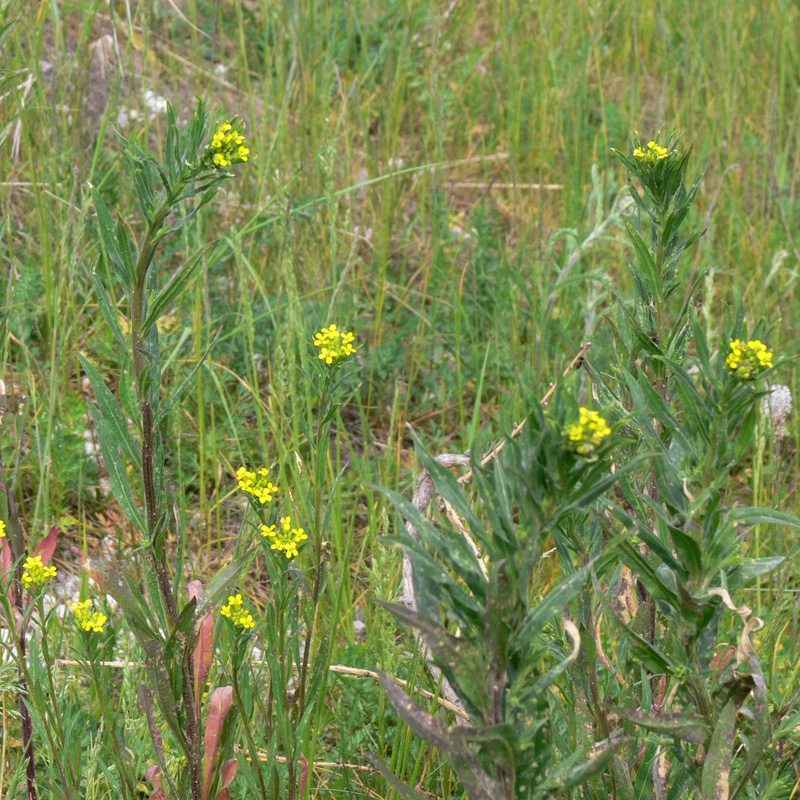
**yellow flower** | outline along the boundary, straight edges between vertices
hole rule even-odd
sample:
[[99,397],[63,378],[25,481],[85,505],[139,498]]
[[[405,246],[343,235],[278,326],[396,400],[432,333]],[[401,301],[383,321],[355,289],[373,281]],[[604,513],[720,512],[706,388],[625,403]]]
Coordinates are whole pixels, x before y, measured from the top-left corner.
[[213,136],[208,146],[208,160],[211,166],[218,168],[230,166],[234,163],[245,162],[249,160],[250,151],[245,145],[245,137],[239,129],[239,124],[234,117],[234,120],[223,123]]
[[73,603],[70,607],[74,613],[76,621],[81,629],[85,631],[98,633],[102,632],[103,627],[107,620],[107,616],[101,612],[92,610],[93,601],[90,599],[81,602]]
[[335,364],[357,351],[352,345],[355,335],[351,332],[340,332],[335,324],[331,324],[328,328],[323,328],[316,335],[313,343],[319,350],[318,357],[329,365]]
[[24,571],[22,577],[22,581],[25,587],[32,591],[40,588],[57,576],[57,571],[55,567],[51,566],[45,566],[42,562],[41,556],[36,556],[27,558],[23,565]]
[[654,141],[650,141],[645,148],[636,147],[634,151],[634,157],[640,161],[651,166],[669,156],[670,152],[664,147],[658,144]]
[[289,515],[280,519],[280,529],[275,525],[261,525],[261,535],[271,541],[271,549],[284,553],[288,560],[299,555],[297,545],[308,538],[302,527],[292,527],[291,518]]
[[2,520],[0,520],[0,538],[2,538],[6,536],[6,523]]
[[591,455],[604,439],[611,434],[611,430],[604,419],[595,411],[580,406],[578,422],[567,427],[565,433],[572,447],[579,455],[586,456]]
[[241,490],[255,497],[262,505],[272,501],[274,495],[278,493],[278,487],[268,480],[268,470],[264,467],[260,468],[257,472],[250,472],[243,466],[238,469],[236,474],[239,486]]
[[253,617],[248,608],[243,607],[242,594],[228,596],[228,605],[221,606],[221,614],[231,620],[234,626],[244,629],[248,629],[255,626],[255,622]]
[[731,371],[734,377],[740,380],[754,380],[767,369],[773,367],[773,352],[767,349],[767,345],[758,340],[750,340],[746,342],[740,339],[729,341],[730,352],[726,360],[726,365]]

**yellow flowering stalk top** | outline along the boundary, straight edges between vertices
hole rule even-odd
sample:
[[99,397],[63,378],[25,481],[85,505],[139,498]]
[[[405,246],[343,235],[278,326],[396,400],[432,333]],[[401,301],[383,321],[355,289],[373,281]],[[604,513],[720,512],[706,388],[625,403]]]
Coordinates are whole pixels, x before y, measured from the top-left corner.
[[45,566],[42,562],[41,556],[36,556],[27,558],[23,565],[24,571],[22,577],[22,582],[25,587],[32,591],[36,590],[42,587],[52,579],[57,576],[57,571],[55,567],[51,566]]
[[91,598],[87,600],[71,604],[70,608],[74,613],[76,621],[81,629],[88,632],[101,633],[107,620],[107,616],[100,612],[92,609],[93,602]]
[[319,349],[318,357],[329,365],[333,365],[346,358],[357,350],[352,346],[355,335],[351,332],[340,332],[335,324],[331,324],[326,328],[322,328],[320,332],[316,334],[313,344]]
[[221,614],[229,619],[235,627],[246,629],[253,628],[255,624],[254,618],[247,607],[243,607],[242,594],[228,596],[228,605],[221,606]]
[[224,168],[235,163],[248,162],[250,151],[245,145],[245,137],[234,120],[223,123],[213,136],[208,146],[211,164],[216,168]]
[[590,456],[604,439],[612,433],[604,418],[600,417],[598,412],[580,406],[578,422],[569,426],[565,432],[573,449],[582,456]]
[[2,520],[0,520],[0,538],[2,538],[6,536],[6,523]]
[[767,369],[773,367],[773,352],[767,349],[767,345],[758,340],[745,341],[738,339],[729,342],[730,352],[726,360],[726,365],[731,371],[733,376],[741,380],[752,380],[756,378]]
[[270,540],[271,545],[271,549],[284,553],[288,560],[299,555],[297,545],[308,538],[302,527],[292,527],[291,516],[281,518],[279,527],[275,525],[261,525],[261,532],[262,536]]
[[650,141],[645,148],[636,147],[634,151],[634,157],[638,160],[644,163],[652,166],[658,161],[662,160],[670,155],[669,151],[664,147],[658,144],[654,141]]
[[239,486],[241,490],[255,497],[262,505],[271,502],[274,496],[279,491],[278,487],[268,480],[268,470],[263,467],[256,472],[249,471],[243,466],[238,469],[236,474]]

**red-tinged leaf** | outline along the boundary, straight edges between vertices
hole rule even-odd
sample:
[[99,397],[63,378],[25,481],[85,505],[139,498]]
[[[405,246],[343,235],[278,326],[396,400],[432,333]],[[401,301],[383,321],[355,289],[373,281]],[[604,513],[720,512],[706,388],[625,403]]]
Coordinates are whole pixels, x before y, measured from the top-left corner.
[[216,800],[230,800],[230,794],[227,789],[223,789],[223,790],[219,792],[216,796]]
[[148,782],[156,789],[160,788],[161,784],[161,776],[159,768],[155,765],[152,765],[146,770],[145,777]]
[[12,567],[13,562],[10,543],[7,537],[4,537],[0,543],[0,566],[2,566],[3,574],[7,576]]
[[227,790],[235,778],[238,770],[238,760],[233,758],[226,761],[222,766],[220,770],[221,791],[217,796],[218,800],[222,792]]
[[214,652],[214,637],[215,621],[212,615],[208,614],[202,621],[199,628],[194,650],[194,688],[196,712],[198,720],[201,715],[201,702],[204,686],[210,670]]
[[43,564],[47,564],[51,559],[55,551],[57,543],[57,538],[61,530],[57,526],[53,526],[45,538],[40,542],[35,551],[34,556],[40,556]]
[[188,584],[187,589],[190,599],[193,598],[199,601],[202,594],[203,588],[202,582],[198,580],[194,580]]
[[203,782],[203,800],[208,800],[211,789],[211,777],[214,763],[219,745],[225,719],[232,705],[233,688],[229,686],[217,688],[212,694],[209,700],[209,708],[204,737]]
[[[0,567],[2,570],[3,579],[8,579],[13,566],[13,561],[10,542],[6,536],[0,542]],[[8,599],[12,606],[14,605],[13,594],[13,581],[9,580],[8,587]]]
[[300,761],[301,770],[300,785],[300,796],[303,797],[305,793],[305,789],[309,773],[309,767],[308,762],[304,754],[301,753],[299,761]]
[[150,783],[153,788],[153,794],[150,795],[150,800],[169,800],[169,796],[161,787],[161,770],[154,764],[152,767],[148,767],[144,775]]

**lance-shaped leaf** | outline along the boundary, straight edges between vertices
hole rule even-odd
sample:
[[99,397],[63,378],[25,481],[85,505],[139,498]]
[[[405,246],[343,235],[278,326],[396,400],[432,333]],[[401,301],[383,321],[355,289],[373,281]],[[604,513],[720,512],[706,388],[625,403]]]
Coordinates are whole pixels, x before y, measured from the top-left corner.
[[97,369],[85,358],[78,353],[79,359],[95,393],[99,411],[114,441],[131,464],[138,465],[141,460],[141,454],[128,428],[126,419],[116,400]]
[[[215,621],[212,614],[208,614],[201,620],[197,634],[193,655],[194,675],[194,690],[196,713],[197,718],[200,718],[203,689],[208,676],[213,658],[214,648],[214,635]],[[196,579],[187,586],[190,596],[198,602],[202,594],[202,584]]]
[[122,333],[119,323],[117,308],[112,303],[99,275],[96,270],[96,263],[92,265],[91,276],[99,308],[106,323],[117,341],[121,347],[121,351],[128,355],[129,345]]
[[115,227],[109,211],[100,193],[92,186],[91,191],[93,200],[97,211],[98,227],[107,252],[116,270],[118,276],[128,297],[130,297],[135,279],[120,250]]
[[706,719],[688,711],[673,713],[662,713],[629,709],[609,705],[607,707],[619,716],[635,724],[648,730],[695,744],[703,744],[708,741],[711,734],[711,730]]
[[2,568],[2,579],[7,582],[7,596],[10,604],[14,606],[14,583],[11,579],[11,573],[13,566],[13,561],[10,541],[7,536],[0,539],[0,568]]
[[568,761],[561,765],[548,775],[546,787],[549,791],[557,793],[556,797],[564,797],[567,791],[584,783],[594,776],[603,771],[612,759],[621,748],[629,744],[630,740],[623,737],[603,747],[598,754],[594,754],[587,760],[577,764]]
[[225,720],[232,706],[233,688],[229,686],[217,688],[212,694],[209,700],[209,708],[204,736],[203,781],[203,791],[202,796],[203,800],[207,800],[211,790],[213,768],[219,746]]
[[579,592],[585,581],[593,562],[590,562],[561,582],[544,596],[542,601],[528,611],[512,640],[511,647],[514,652],[522,651],[540,631],[544,625],[552,619],[556,614],[560,614],[573,597]]
[[172,305],[185,288],[192,276],[195,268],[206,253],[217,244],[219,240],[214,240],[203,247],[182,266],[174,274],[164,289],[160,292],[149,306],[146,320],[142,328],[142,335],[146,334],[157,321]]
[[149,640],[158,638],[148,605],[135,583],[127,579],[116,569],[112,567],[106,567],[102,572],[92,570],[81,551],[76,552],[81,557],[84,570],[98,585],[105,593],[112,596],[122,609],[133,632],[140,644],[144,647]]
[[190,598],[189,602],[183,608],[172,632],[164,648],[165,662],[171,665],[182,665],[186,657],[186,652],[193,639],[193,632],[195,621],[195,609],[197,600]]
[[154,790],[150,797],[150,800],[168,800],[168,796],[165,791],[161,788],[161,777],[159,768],[154,765],[146,769],[145,778],[154,788]]
[[419,631],[427,644],[436,656],[436,661],[462,701],[466,704],[469,715],[478,718],[487,710],[481,707],[481,701],[485,699],[485,691],[486,665],[475,648],[467,639],[454,636],[446,631],[444,627],[430,618],[403,605],[377,601],[399,621]]
[[744,522],[750,525],[769,523],[788,526],[796,528],[800,528],[800,518],[769,508],[749,507],[733,509],[729,514],[729,518],[738,522]]
[[730,793],[730,775],[734,741],[737,710],[733,700],[727,702],[717,720],[711,739],[702,772],[702,781],[701,786],[702,800],[728,800]]
[[215,800],[229,800],[230,796],[228,789],[237,774],[238,768],[238,761],[235,759],[228,759],[222,766],[220,770],[220,790],[217,794]]
[[749,664],[754,687],[753,692],[754,701],[752,730],[747,749],[747,756],[736,777],[730,800],[735,800],[743,789],[763,758],[771,738],[771,723],[769,711],[769,695],[757,655],[753,651],[749,656]]
[[[187,757],[191,757],[189,745],[179,720],[177,711],[180,701],[180,687],[176,688],[178,696],[175,695],[171,678],[164,656],[164,652],[161,644],[157,639],[152,639],[144,645],[146,667],[151,680],[155,688],[158,704],[164,718]],[[182,678],[182,672],[178,669],[175,677],[179,682]]]
[[132,492],[121,456],[112,424],[107,421],[95,405],[90,402],[89,407],[98,435],[113,494],[123,511],[133,523],[143,531],[147,529],[140,511],[134,502]]
[[[139,689],[137,705],[141,712],[145,715],[154,749],[161,768],[161,772],[166,777],[175,798],[179,799],[180,795],[167,769],[163,749],[163,740],[155,721],[155,708],[152,694],[144,682]],[[148,771],[148,779],[156,789],[160,789],[160,776],[157,785],[154,779],[153,766]]]
[[388,674],[378,671],[379,677],[382,685],[394,707],[411,729],[443,753],[456,773],[471,800],[496,800],[503,796],[502,785],[482,769],[473,751],[465,744],[463,730],[459,737],[454,737],[440,726],[435,718],[418,706],[394,681]]
[[239,581],[242,572],[248,568],[256,553],[255,549],[250,549],[232,560],[230,564],[218,571],[198,600],[196,608],[195,627],[195,633],[203,620],[213,606],[229,593]]
[[367,759],[384,778],[398,794],[402,800],[428,800],[428,796],[417,791],[397,777],[381,759],[371,752],[364,752]]
[[34,555],[40,556],[43,564],[49,563],[55,551],[60,530],[57,526],[53,526],[46,537],[37,545]]

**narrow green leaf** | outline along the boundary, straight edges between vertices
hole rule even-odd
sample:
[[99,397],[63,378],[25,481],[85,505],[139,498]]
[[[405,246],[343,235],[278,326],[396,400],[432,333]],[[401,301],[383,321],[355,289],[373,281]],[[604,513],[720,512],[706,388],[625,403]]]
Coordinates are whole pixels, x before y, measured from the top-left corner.
[[786,525],[796,528],[800,528],[800,520],[795,516],[787,514],[773,509],[755,507],[733,509],[730,513],[729,518],[737,522],[744,522],[750,525],[765,523],[771,523],[779,525]]
[[442,752],[448,760],[461,781],[471,800],[497,800],[503,796],[501,785],[484,771],[472,750],[463,742],[462,738],[453,737],[440,726],[436,719],[421,708],[400,688],[390,676],[379,671],[379,678],[393,706],[412,730]]
[[109,211],[100,193],[92,186],[91,191],[93,200],[97,211],[99,230],[108,255],[116,269],[127,295],[131,296],[134,280],[134,276],[129,272],[119,248],[114,224]]
[[91,277],[100,310],[115,339],[116,339],[125,355],[130,359],[129,347],[128,343],[122,333],[118,319],[118,313],[116,307],[112,303],[103,284],[100,275],[96,272],[96,262],[91,271]]
[[728,701],[722,710],[717,720],[703,767],[701,788],[702,800],[728,800],[730,791],[730,775],[733,750],[737,710],[733,701]]
[[78,354],[79,359],[93,387],[100,412],[116,444],[131,464],[138,466],[141,461],[140,451],[128,429],[126,420],[115,398],[106,385],[98,370],[82,355]]
[[394,774],[384,762],[374,754],[368,751],[363,754],[367,759],[392,787],[395,790],[402,800],[428,800],[428,796],[418,792],[395,776]]
[[689,711],[673,713],[660,713],[641,710],[628,709],[610,705],[608,708],[624,719],[648,730],[695,744],[704,744],[708,739],[711,733],[707,720]]
[[587,577],[592,564],[590,562],[557,585],[554,589],[550,590],[541,602],[527,612],[511,643],[512,651],[518,651],[524,649],[539,632],[545,624],[562,611],[574,596],[579,592]]
[[141,513],[134,501],[131,489],[116,440],[112,429],[96,406],[90,403],[89,407],[97,432],[112,491],[120,506],[129,519],[143,531],[147,530]]
[[256,551],[251,549],[233,559],[231,563],[217,572],[201,595],[196,607],[194,636],[196,635],[202,621],[205,616],[217,602],[228,594],[238,582],[243,572],[248,568],[255,556]]

